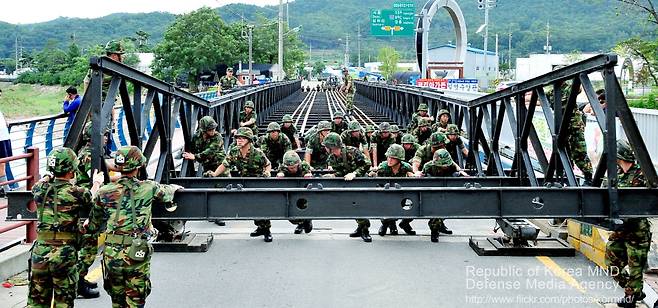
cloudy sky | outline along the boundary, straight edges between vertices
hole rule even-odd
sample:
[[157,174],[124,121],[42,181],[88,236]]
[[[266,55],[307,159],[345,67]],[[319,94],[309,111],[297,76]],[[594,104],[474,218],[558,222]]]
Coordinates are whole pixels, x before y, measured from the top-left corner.
[[203,6],[216,7],[231,3],[244,3],[262,6],[278,4],[279,0],[56,0],[11,0],[2,2],[0,12],[0,21],[16,24],[22,24],[48,21],[60,17],[96,18],[114,13],[124,12],[133,13],[161,11],[176,13],[184,13],[192,11]]

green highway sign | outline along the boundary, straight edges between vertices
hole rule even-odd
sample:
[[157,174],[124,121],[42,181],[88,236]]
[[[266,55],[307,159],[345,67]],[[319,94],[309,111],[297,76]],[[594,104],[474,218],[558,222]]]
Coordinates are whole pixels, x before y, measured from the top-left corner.
[[372,9],[370,13],[371,29],[371,35],[376,36],[413,36],[415,33],[415,3],[410,1],[395,2],[392,9]]

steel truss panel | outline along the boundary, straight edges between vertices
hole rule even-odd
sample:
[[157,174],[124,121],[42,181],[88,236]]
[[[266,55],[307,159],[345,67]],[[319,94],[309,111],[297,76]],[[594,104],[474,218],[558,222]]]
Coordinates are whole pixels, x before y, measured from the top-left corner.
[[180,185],[186,188],[225,188],[229,187],[236,188],[305,188],[309,187],[314,188],[382,188],[387,185],[394,189],[398,185],[401,187],[461,187],[465,188],[490,187],[500,187],[523,186],[518,178],[502,177],[493,177],[479,178],[473,177],[409,178],[380,177],[374,178],[357,178],[348,182],[341,178],[278,178],[274,180],[271,178],[241,178],[237,177],[233,178],[201,178],[190,177],[186,178],[174,178],[170,179],[170,183]]

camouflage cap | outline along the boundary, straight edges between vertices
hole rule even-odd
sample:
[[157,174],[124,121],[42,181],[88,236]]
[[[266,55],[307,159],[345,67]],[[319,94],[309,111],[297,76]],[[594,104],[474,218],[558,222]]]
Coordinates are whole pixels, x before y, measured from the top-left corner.
[[334,132],[330,132],[324,139],[322,145],[326,147],[335,148],[344,146],[341,137],[336,133]]
[[253,137],[253,130],[247,127],[240,127],[237,131],[235,135],[236,139],[238,137],[240,137],[248,139],[248,141],[251,141]]
[[342,118],[340,119],[344,118],[344,116],[343,112],[339,111],[337,111],[334,113],[334,117],[333,117],[334,119],[338,118]]
[[366,130],[364,131],[369,132],[373,132],[375,131],[375,127],[372,125],[367,125],[366,128]]
[[199,121],[199,122],[198,126],[200,130],[205,131],[215,129],[219,126],[218,125],[214,119],[210,116],[203,116]]
[[228,67],[226,70],[226,72],[233,72],[233,68],[232,67]]
[[382,132],[390,132],[391,125],[387,122],[383,122],[379,124],[379,131]]
[[401,139],[402,144],[412,144],[417,142],[415,137],[411,134],[407,134],[409,133],[405,134],[404,134]]
[[55,173],[65,173],[76,170],[78,167],[78,159],[74,151],[69,148],[63,147],[58,147],[51,151],[47,158],[47,171]]
[[618,140],[617,143],[617,153],[616,158],[622,160],[630,162],[634,162],[635,161],[635,157],[633,152],[628,141],[624,140]]
[[267,128],[267,132],[280,131],[281,129],[280,125],[276,122],[273,122],[269,123]]
[[123,146],[115,152],[114,157],[114,161],[119,170],[123,172],[129,172],[141,167],[145,166],[147,161],[146,157],[142,153],[142,152],[138,147],[134,146]]
[[431,146],[437,146],[444,145],[446,141],[446,136],[442,133],[438,132],[434,132],[430,137],[430,141],[429,142]]
[[439,112],[438,116],[439,118],[443,115],[445,114],[449,116],[450,118],[450,113],[449,111],[445,109],[441,109]]
[[[83,130],[83,136],[82,138],[84,142],[88,142],[91,141],[92,132],[93,128],[92,122],[88,122],[85,126]],[[103,134],[105,134],[109,132],[109,128],[106,126],[107,127],[102,127],[103,130]]]
[[419,121],[418,125],[419,127],[426,126],[430,126],[431,124],[430,120],[425,118],[421,118]]
[[390,130],[391,133],[399,133],[400,131],[399,127],[397,126],[399,125],[391,125]]
[[422,103],[420,104],[419,105],[417,111],[428,111],[428,107],[427,104]]
[[293,119],[291,115],[287,114],[285,115],[284,115],[282,119],[282,123],[292,123],[293,121]]
[[459,128],[454,124],[448,124],[446,131],[446,134],[449,135],[459,135]]
[[253,101],[246,101],[244,107],[245,108],[250,108],[254,109],[255,107],[253,106],[255,106]]
[[446,149],[440,149],[435,152],[433,156],[433,160],[437,162],[440,166],[449,166],[453,164],[453,161],[449,153]]
[[401,145],[397,144],[392,144],[387,150],[385,154],[386,157],[390,157],[395,158],[402,161],[405,159],[405,151],[403,147]]
[[361,131],[362,128],[359,122],[355,120],[351,121],[350,121],[348,125],[348,130],[352,132],[359,131]]
[[106,43],[104,50],[105,49],[106,54],[124,54],[125,51],[120,41],[115,40],[111,40]]
[[290,150],[286,152],[285,153],[283,157],[283,164],[288,167],[296,165],[302,162],[299,156],[296,151],[292,150]]
[[317,130],[320,131],[331,130],[332,128],[331,123],[328,121],[320,121],[317,126]]

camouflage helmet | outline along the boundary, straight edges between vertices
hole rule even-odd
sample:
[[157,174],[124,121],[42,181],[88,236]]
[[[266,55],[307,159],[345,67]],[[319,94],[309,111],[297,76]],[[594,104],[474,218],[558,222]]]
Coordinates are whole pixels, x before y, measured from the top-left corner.
[[203,116],[199,121],[199,122],[198,126],[200,130],[205,131],[216,129],[218,125],[214,119],[210,116]]
[[358,132],[360,132],[362,128],[359,122],[355,120],[351,121],[350,121],[348,125],[348,130],[352,132],[360,131]]
[[412,144],[417,142],[415,137],[411,134],[407,134],[409,133],[402,135],[401,142],[403,144]]
[[375,127],[372,125],[367,125],[366,128],[366,133],[370,132],[374,132],[375,131]]
[[617,153],[616,158],[622,160],[629,162],[633,162],[635,161],[635,157],[629,143],[625,140],[618,140],[617,143]]
[[302,161],[301,160],[298,154],[293,150],[288,150],[283,156],[283,164],[288,167],[293,166],[298,164]]
[[51,151],[47,158],[47,170],[50,172],[57,173],[57,174],[70,172],[76,170],[79,162],[77,157],[74,151],[69,148],[63,147],[58,147]]
[[114,157],[114,161],[119,170],[123,172],[129,172],[141,167],[145,166],[147,161],[146,157],[142,153],[142,152],[138,147],[134,146],[123,146],[115,152]]
[[422,103],[420,104],[419,105],[417,111],[426,111],[427,113],[428,109],[428,108],[427,104]]
[[445,114],[449,116],[449,117],[451,116],[449,111],[445,109],[441,109],[439,112],[438,117],[439,118],[443,115]]
[[285,115],[284,115],[282,119],[282,123],[292,123],[293,121],[293,119],[291,115],[287,114]]
[[[91,141],[92,131],[93,129],[92,122],[88,122],[85,126],[83,130],[83,142],[87,142]],[[102,127],[103,131],[103,134],[105,134],[109,132],[109,128],[107,127]]]
[[449,152],[445,149],[439,149],[434,153],[433,158],[440,166],[449,166],[453,164],[453,161],[451,157]]
[[239,137],[245,138],[251,141],[253,137],[253,132],[250,128],[246,127],[240,127],[237,131],[235,135],[236,138]]
[[430,137],[429,144],[432,146],[437,146],[444,145],[446,142],[446,136],[442,133],[438,132],[434,132]]
[[273,122],[269,123],[267,128],[267,132],[280,131],[281,129],[280,125],[276,122]]
[[382,132],[390,132],[391,125],[387,122],[383,122],[379,124],[379,131]]
[[422,118],[419,120],[418,127],[426,126],[430,126],[431,124],[430,120],[425,118]]
[[317,126],[317,130],[320,131],[331,130],[332,128],[331,123],[328,121],[320,121]]
[[334,119],[339,118],[343,119],[344,117],[344,116],[343,112],[339,111],[336,111],[334,114],[333,120]]
[[399,133],[400,131],[399,127],[397,126],[399,125],[391,125],[390,130],[391,133]]
[[334,132],[330,132],[324,139],[322,145],[326,147],[335,148],[344,146],[341,137],[336,133]]
[[405,159],[405,151],[403,147],[401,145],[397,144],[392,144],[387,150],[385,154],[386,158],[390,157],[395,158],[402,161]]
[[446,131],[446,135],[459,135],[459,128],[454,124],[448,124]]
[[115,40],[111,40],[106,43],[104,50],[105,49],[106,54],[124,54],[125,51],[122,45],[119,41]]
[[252,101],[246,101],[244,107],[245,108],[250,108],[254,109],[255,107],[254,102]]

